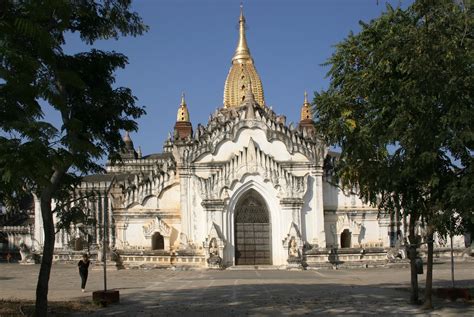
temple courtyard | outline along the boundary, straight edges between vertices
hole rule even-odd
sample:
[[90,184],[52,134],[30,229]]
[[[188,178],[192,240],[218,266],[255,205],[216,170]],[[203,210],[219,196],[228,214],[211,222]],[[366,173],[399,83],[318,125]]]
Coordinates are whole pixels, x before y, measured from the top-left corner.
[[[419,316],[474,316],[474,302],[459,300],[453,302],[433,296],[435,309],[431,311],[424,311],[420,307],[409,304],[409,268],[399,266],[388,268],[292,271],[264,269],[256,270],[252,268],[235,270],[215,271],[204,270],[134,269],[107,272],[108,288],[120,290],[120,303],[97,309],[92,313],[75,313],[76,316],[243,316],[315,315],[374,316],[378,315]],[[80,280],[76,264],[55,264],[52,270],[49,295],[49,301],[69,301],[86,302],[92,300],[92,291],[101,289],[103,285],[103,270],[90,270],[85,294],[80,291]],[[35,291],[39,265],[1,264],[0,265],[0,299],[34,300]],[[473,263],[456,263],[456,286],[474,289],[474,270]],[[451,285],[451,273],[449,263],[435,264],[434,273],[434,286],[438,287]],[[424,287],[425,275],[419,275],[420,287]]]

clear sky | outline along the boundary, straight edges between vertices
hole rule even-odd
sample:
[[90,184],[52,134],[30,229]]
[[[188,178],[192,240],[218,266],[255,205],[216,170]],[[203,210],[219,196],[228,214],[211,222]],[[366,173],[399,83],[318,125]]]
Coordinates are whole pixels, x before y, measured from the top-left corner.
[[[209,116],[217,108],[222,106],[224,84],[238,39],[238,21],[240,1],[235,0],[136,0],[133,6],[150,28],[149,32],[138,38],[129,37],[95,43],[95,47],[106,50],[114,50],[129,56],[129,66],[117,73],[117,85],[130,87],[141,105],[146,107],[147,114],[140,119],[138,132],[130,134],[136,147],[141,146],[144,155],[160,152],[165,139],[174,126],[181,93],[185,92],[193,128],[199,123],[206,124]],[[253,0],[243,2],[248,29],[246,34],[249,47],[263,85],[266,103],[278,114],[285,114],[288,122],[298,122],[305,89],[311,97],[313,92],[326,88],[330,79],[326,78],[328,67],[321,66],[333,53],[335,44],[344,39],[351,30],[358,33],[360,20],[367,22],[381,14],[387,1],[378,0]],[[65,51],[77,52],[88,48],[75,37],[69,37]],[[389,1],[394,7],[400,3],[405,6],[412,1]]]

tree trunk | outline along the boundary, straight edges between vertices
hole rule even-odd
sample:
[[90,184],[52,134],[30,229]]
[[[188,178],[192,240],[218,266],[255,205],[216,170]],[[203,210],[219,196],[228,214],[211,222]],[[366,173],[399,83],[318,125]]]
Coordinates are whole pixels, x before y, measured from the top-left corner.
[[43,253],[36,291],[35,316],[47,316],[48,308],[48,302],[47,298],[48,294],[50,275],[54,250],[55,237],[55,233],[52,209],[51,206],[53,194],[57,191],[64,176],[69,166],[65,166],[56,168],[50,180],[50,184],[43,189],[40,196],[41,212],[43,220],[44,234],[44,240]]
[[47,316],[48,304],[47,298],[48,294],[48,288],[52,263],[54,249],[55,235],[54,225],[51,207],[51,195],[47,194],[43,194],[41,197],[41,212],[43,220],[44,234],[44,242],[42,259],[41,264],[36,291],[36,295],[35,316]]
[[425,293],[425,298],[423,308],[426,309],[433,309],[432,302],[432,288],[433,266],[433,237],[434,235],[433,230],[431,226],[428,226],[427,239],[428,253],[427,262],[427,266]]
[[419,302],[418,289],[418,285],[416,265],[417,246],[418,244],[417,238],[415,234],[416,217],[413,213],[410,217],[409,226],[409,241],[410,245],[408,251],[408,256],[410,260],[411,284],[411,293],[410,302],[413,304],[418,304]]

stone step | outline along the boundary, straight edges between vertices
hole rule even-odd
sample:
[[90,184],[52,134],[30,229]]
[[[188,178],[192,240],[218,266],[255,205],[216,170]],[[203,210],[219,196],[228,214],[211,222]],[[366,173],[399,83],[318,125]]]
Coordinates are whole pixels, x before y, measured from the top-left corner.
[[228,270],[240,270],[244,271],[253,270],[286,270],[287,266],[265,265],[236,265],[225,268]]

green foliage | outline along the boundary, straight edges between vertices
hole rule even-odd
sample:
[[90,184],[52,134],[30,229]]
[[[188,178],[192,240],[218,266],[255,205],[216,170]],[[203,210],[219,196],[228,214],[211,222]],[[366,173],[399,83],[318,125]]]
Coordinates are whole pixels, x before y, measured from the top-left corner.
[[[345,187],[358,187],[361,197],[385,210],[402,211],[414,217],[433,222],[439,209],[452,215],[454,211],[466,218],[472,218],[473,194],[473,167],[474,133],[473,129],[474,57],[472,8],[461,6],[452,1],[424,1],[417,1],[405,10],[388,6],[386,12],[380,17],[368,23],[361,22],[362,29],[359,34],[351,34],[336,46],[336,51],[326,64],[331,66],[328,75],[331,79],[329,88],[315,96],[317,126],[325,136],[328,143],[340,146],[342,151],[336,167],[336,175]],[[440,227],[446,227],[446,222],[435,222]]]
[[[54,226],[51,205],[53,199],[60,203],[56,211],[60,221],[60,228],[69,228],[71,222],[84,222],[84,209],[77,205],[70,207],[65,204],[70,198],[82,175],[103,170],[96,162],[100,158],[108,154],[114,157],[123,145],[120,130],[137,130],[135,119],[144,114],[144,109],[135,104],[136,99],[128,88],[114,86],[116,70],[125,67],[127,59],[124,55],[114,52],[106,52],[94,49],[70,56],[64,52],[65,34],[77,32],[82,40],[89,44],[102,39],[117,38],[121,35],[139,35],[147,30],[140,17],[130,10],[131,0],[42,0],[26,1],[0,1],[0,200],[13,203],[25,191],[31,191],[40,199],[44,233],[43,255],[36,293],[37,297],[35,315],[46,317],[48,286],[54,249]],[[45,119],[44,113],[56,114],[61,123],[57,126]]]
[[[65,33],[77,33],[86,43],[91,44],[98,40],[116,38],[120,35],[139,35],[148,30],[137,14],[130,11],[130,0],[79,1],[44,0],[40,1],[2,1],[0,16],[0,173],[0,199],[5,199],[22,190],[31,190],[40,196],[44,189],[52,185],[54,172],[61,171],[61,181],[54,185],[54,197],[59,198],[78,182],[77,176],[92,172],[99,172],[103,169],[95,162],[106,155],[117,153],[123,145],[120,134],[120,130],[137,130],[135,120],[144,113],[144,109],[136,105],[136,99],[128,88],[114,86],[114,72],[127,65],[127,58],[122,54],[91,49],[90,51],[72,55],[64,54]],[[46,111],[50,113],[56,112],[61,121],[59,127],[43,119]]]

